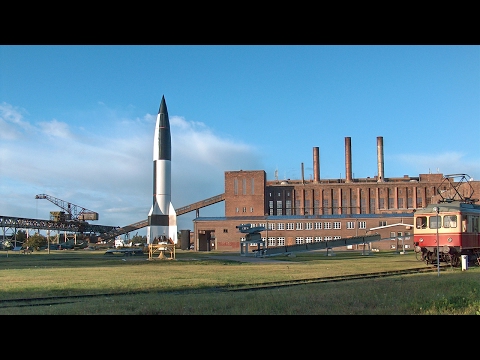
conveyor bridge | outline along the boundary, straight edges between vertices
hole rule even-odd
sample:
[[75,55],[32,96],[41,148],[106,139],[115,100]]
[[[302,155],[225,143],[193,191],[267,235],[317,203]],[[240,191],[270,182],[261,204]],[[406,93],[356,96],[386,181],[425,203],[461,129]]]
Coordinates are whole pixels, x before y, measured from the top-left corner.
[[11,229],[15,231],[19,229],[55,230],[72,232],[93,233],[103,233],[118,228],[113,226],[97,225],[93,225],[83,221],[67,221],[63,222],[51,220],[47,220],[27,218],[3,216],[0,215],[0,225],[4,230]]
[[[199,217],[199,209],[208,206],[225,200],[225,193],[218,195],[214,196],[201,201],[196,202],[186,206],[175,209],[177,217],[184,214],[188,213],[192,211],[196,211],[196,216]],[[109,232],[100,235],[99,241],[107,241],[112,239],[117,236],[125,234],[139,229],[148,226],[148,219],[146,219],[121,228],[117,228]]]
[[370,242],[380,241],[381,239],[380,235],[376,234],[371,235],[361,236],[332,240],[310,243],[298,244],[285,246],[269,247],[266,251],[266,256],[278,255],[284,253],[297,252],[319,250],[341,247],[352,245],[358,245],[360,244],[369,245]]
[[[390,240],[391,241],[397,241],[396,248],[400,249],[399,241],[409,240],[411,235],[381,238],[380,234],[373,234],[362,236],[354,237],[310,243],[299,244],[284,246],[277,246],[265,248],[265,242],[256,240],[246,241],[242,241],[241,255],[246,256],[273,256],[295,252],[300,252],[320,250],[326,249],[327,250],[335,248],[356,245],[363,245],[363,250],[367,250],[366,244],[368,247],[368,251],[373,251],[370,248],[370,243],[380,241]],[[248,244],[252,252],[249,253],[246,244]],[[402,246],[404,252],[406,248]]]
[[176,209],[176,212],[177,216],[193,211],[196,211],[196,217],[199,217],[199,209],[225,200],[225,194],[223,193],[224,194],[217,195],[195,203]]

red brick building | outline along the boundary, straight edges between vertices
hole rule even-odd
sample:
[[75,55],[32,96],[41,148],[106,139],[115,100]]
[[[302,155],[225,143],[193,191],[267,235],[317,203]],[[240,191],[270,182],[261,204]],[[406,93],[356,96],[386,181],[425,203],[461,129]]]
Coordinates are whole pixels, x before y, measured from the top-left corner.
[[[413,226],[413,212],[417,209],[438,201],[437,189],[442,186],[443,174],[421,174],[416,177],[405,176],[397,178],[386,178],[383,173],[383,138],[377,137],[377,153],[378,175],[372,178],[352,178],[351,166],[350,138],[345,138],[346,179],[320,179],[319,174],[318,148],[313,148],[313,160],[314,176],[313,180],[303,180],[303,170],[301,180],[267,181],[265,171],[260,170],[225,171],[225,216],[217,217],[197,217],[194,221],[193,239],[196,250],[203,251],[218,250],[240,252],[241,241],[245,239],[245,234],[239,232],[237,226],[244,224],[266,227],[261,234],[268,247],[308,243],[378,233],[384,240],[372,243],[370,247],[382,250],[403,248],[412,250],[413,242]],[[480,194],[480,181],[471,181],[476,194]]]

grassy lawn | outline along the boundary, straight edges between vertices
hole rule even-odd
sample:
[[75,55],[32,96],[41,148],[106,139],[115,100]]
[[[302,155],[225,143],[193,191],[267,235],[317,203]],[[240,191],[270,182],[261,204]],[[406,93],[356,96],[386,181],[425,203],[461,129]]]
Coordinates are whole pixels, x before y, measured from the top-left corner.
[[[242,260],[238,254],[214,252],[202,253],[177,250],[175,260],[148,260],[147,256],[105,256],[104,251],[66,250],[68,251],[35,252],[29,255],[0,252],[0,300],[59,296],[105,294],[104,296],[57,300],[46,305],[29,306],[36,303],[0,302],[0,315],[13,314],[213,314],[406,314],[480,314],[480,268],[475,266],[463,271],[459,268],[445,268],[438,277],[437,272],[381,278],[301,285],[254,291],[219,291],[217,288],[260,284],[277,281],[317,278],[426,267],[424,263],[417,261],[413,252],[402,255],[392,252],[371,253],[367,256],[355,251],[336,252],[334,256],[326,256],[325,252],[300,253],[293,257],[281,256],[255,263],[226,260],[223,255],[233,255]],[[116,295],[128,292],[138,292],[134,294]]]

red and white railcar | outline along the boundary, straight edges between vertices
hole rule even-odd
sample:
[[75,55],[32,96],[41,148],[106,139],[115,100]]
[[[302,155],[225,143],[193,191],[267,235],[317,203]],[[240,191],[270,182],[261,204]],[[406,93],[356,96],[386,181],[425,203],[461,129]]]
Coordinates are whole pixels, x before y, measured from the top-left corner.
[[[480,264],[480,205],[475,204],[476,200],[471,197],[473,192],[464,181],[468,175],[461,174],[457,175],[446,175],[445,177],[451,185],[449,189],[444,186],[437,188],[441,199],[435,204],[431,204],[414,212],[414,241],[417,258],[424,261],[428,264],[437,264],[437,259],[455,266],[459,266],[461,255],[467,255],[470,263]],[[452,183],[451,179],[458,176],[462,176],[462,181]]]

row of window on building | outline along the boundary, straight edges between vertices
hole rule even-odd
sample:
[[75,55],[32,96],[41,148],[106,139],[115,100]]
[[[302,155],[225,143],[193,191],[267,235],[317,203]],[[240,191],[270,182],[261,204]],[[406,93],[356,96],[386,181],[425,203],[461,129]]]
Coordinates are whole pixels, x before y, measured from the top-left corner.
[[[333,222],[299,222],[277,223],[259,223],[258,226],[270,230],[305,230],[338,229],[342,229],[342,223],[339,221],[335,221]],[[356,221],[346,221],[346,229],[355,229]],[[358,229],[366,229],[366,221],[358,221]],[[387,222],[383,221],[380,224],[380,226],[385,226]],[[251,227],[257,227],[257,224],[250,224]]]
[[[305,214],[320,215],[324,214],[325,215],[354,214],[366,214],[367,210],[364,206],[359,209],[355,206],[347,207],[348,206],[336,207],[337,206],[318,208],[311,208],[306,205],[303,209],[299,206],[295,208],[288,207],[288,205],[284,210],[281,205],[282,204],[277,204],[277,208],[275,210],[272,205],[271,203],[267,212],[271,215],[300,215]],[[388,209],[383,206],[383,202],[380,202],[379,210],[387,210],[391,209],[398,210],[404,210],[413,209],[413,207],[410,203],[406,209],[401,205],[395,207],[392,205],[388,207]],[[374,214],[376,209],[375,210],[375,206],[371,206],[369,210],[370,214]],[[417,203],[417,207],[422,207],[422,198]],[[247,213],[247,208],[245,205],[242,209],[242,213]],[[235,210],[236,213],[240,213],[240,208],[236,207]],[[253,213],[253,207],[250,207],[250,212]]]
[[[317,242],[326,241],[336,240],[342,238],[339,236],[316,236],[314,237],[296,237],[296,244],[301,244]],[[268,237],[268,242],[265,237],[262,237],[262,241],[267,241],[267,245],[270,246],[285,246],[285,237]],[[243,242],[247,238],[243,237],[242,236],[241,241]],[[254,243],[249,244],[252,246],[256,246],[258,244]]]
[[[331,207],[329,204],[329,200],[323,200],[323,207],[320,208],[318,199],[314,201],[315,205],[312,209],[310,204],[310,200],[305,200],[305,206],[302,207],[300,201],[296,199],[295,208],[292,208],[292,204],[291,200],[286,200],[285,204],[279,200],[275,202],[271,200],[268,203],[268,213],[271,215],[292,215],[301,214],[303,209],[304,214],[305,213],[318,215],[323,214],[331,215],[352,213],[353,214],[360,213],[364,214],[367,213],[367,208],[363,198],[359,210],[355,200],[352,200],[349,206],[345,200],[342,201],[342,206],[339,206],[337,200],[333,200]],[[386,207],[386,203],[384,198],[379,198],[378,209],[382,210],[395,209],[401,209],[406,210],[414,208],[412,198],[407,198],[407,207],[405,207],[402,197],[398,199],[398,204],[395,204],[393,197],[388,199],[388,207]],[[376,209],[376,198],[370,199],[369,213],[375,213]],[[417,207],[423,207],[423,199],[420,197],[417,198]],[[429,199],[427,199],[427,205],[430,203]],[[243,208],[243,212],[246,212],[246,208]],[[239,212],[238,207],[236,212]],[[253,213],[253,208],[250,209]]]
[[[311,208],[307,204],[303,209],[298,203],[298,207],[292,208],[288,201],[285,208],[282,207],[282,201],[277,202],[277,206],[275,209],[271,200],[269,204],[268,212],[270,216],[277,215],[281,216],[283,215],[287,216],[308,214],[317,215],[359,214],[366,214],[367,210],[365,206],[362,206],[359,210],[355,205],[349,206],[351,207],[345,206],[339,207],[334,204],[332,207],[325,206],[322,208],[317,207]],[[410,201],[406,209],[403,205],[403,202],[399,202],[399,206],[395,206],[390,202],[388,208],[384,207],[384,203],[381,198],[380,201],[378,210],[406,210],[413,209],[413,205]],[[376,208],[374,203],[372,203],[369,209],[369,213],[373,214],[376,213]],[[422,198],[417,198],[417,207],[423,207]],[[242,207],[242,213],[247,213],[247,207]],[[254,208],[250,206],[249,210],[252,214],[254,212]],[[236,206],[236,213],[240,213],[240,208]],[[427,205],[430,203],[427,200]]]

